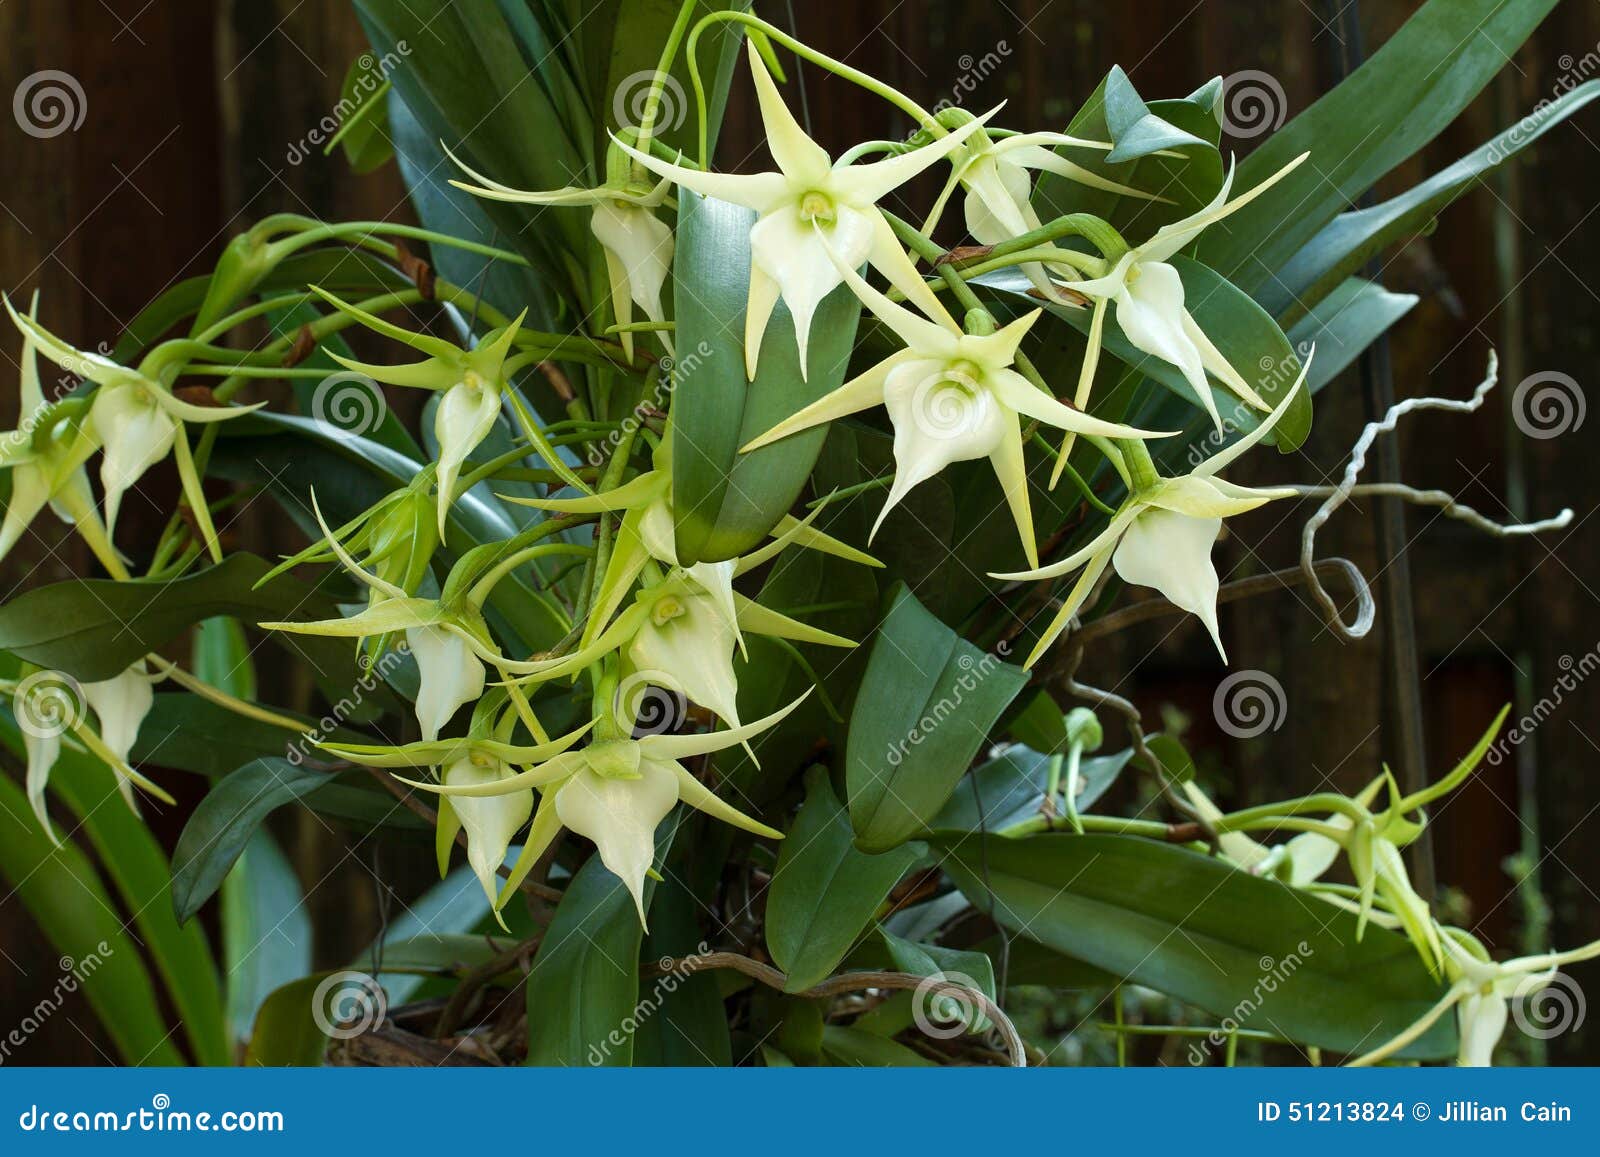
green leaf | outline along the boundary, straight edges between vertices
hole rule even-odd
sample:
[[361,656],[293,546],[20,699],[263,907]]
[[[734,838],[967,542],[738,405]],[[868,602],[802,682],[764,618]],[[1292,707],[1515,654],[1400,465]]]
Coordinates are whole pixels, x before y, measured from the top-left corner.
[[[1292,388],[1301,366],[1295,350],[1275,320],[1251,298],[1210,267],[1180,255],[1171,259],[1184,285],[1187,304],[1192,317],[1230,363],[1269,405],[1274,405]],[[1104,329],[1104,351],[1198,407],[1201,403],[1178,367],[1137,349],[1129,342],[1116,322],[1116,310],[1109,310]],[[1040,307],[1084,334],[1089,331],[1091,311],[1038,300],[1029,293],[1031,286],[1019,270],[1006,270],[983,277],[974,283],[1030,309]],[[1286,454],[1302,445],[1313,419],[1310,393],[1303,390],[1266,439]],[[1258,426],[1264,414],[1238,399],[1220,384],[1210,384],[1218,412],[1229,427],[1244,433]]]
[[1257,294],[1264,308],[1291,325],[1390,244],[1425,231],[1437,214],[1478,182],[1481,177],[1600,96],[1600,80],[1592,80],[1535,109],[1526,118],[1461,159],[1402,194],[1372,206],[1340,213],[1293,255],[1270,283],[1262,285]]
[[[330,1037],[317,1022],[314,1012],[319,1002],[319,987],[333,973],[317,973],[288,983],[274,991],[261,1002],[251,1031],[244,1062],[245,1067],[317,1066],[321,1064]],[[327,1007],[325,994],[320,1000]]]
[[257,684],[249,644],[239,620],[223,616],[202,621],[195,634],[192,652],[192,671],[196,678],[236,698],[248,701],[257,699]]
[[216,784],[194,810],[179,837],[173,856],[172,902],[179,921],[188,921],[218,888],[264,819],[276,808],[332,786],[335,777],[330,773],[303,767],[281,758],[264,756],[242,766]]
[[358,174],[369,173],[385,164],[394,154],[389,132],[386,95],[388,83],[379,62],[369,53],[354,60],[346,73],[341,88],[341,106],[349,108],[338,131],[338,145],[351,169]]
[[[951,837],[946,868],[975,905],[991,912],[1002,925],[1056,950],[1220,1016],[1237,1018],[1244,1027],[1265,1027],[1298,1042],[1343,1052],[1374,1047],[1407,1027],[1442,995],[1406,938],[1370,925],[1358,940],[1356,916],[1324,901],[1183,848],[1129,836],[1050,834],[1019,840],[989,839],[981,851],[976,836]],[[1447,1017],[1400,1055],[1414,1059],[1435,1059],[1455,1054],[1454,1020]]]
[[[633,899],[624,883],[607,869],[596,854],[591,856],[569,882],[531,966],[526,987],[529,1039],[528,1065],[630,1066],[634,1051],[633,1020],[639,1004],[639,959],[643,933]],[[667,816],[657,834],[658,862],[675,832],[677,816]],[[646,912],[655,884],[646,880]]]
[[681,189],[674,277],[677,314],[672,470],[677,552],[683,564],[730,559],[757,546],[798,498],[827,435],[821,426],[741,456],[740,447],[843,382],[860,313],[859,303],[847,286],[840,286],[818,306],[810,331],[807,378],[802,381],[792,319],[782,302],[774,309],[761,343],[756,379],[746,381],[743,334],[749,282],[751,210],[699,196]]
[[[235,1041],[247,1041],[263,1004],[274,991],[312,970],[312,928],[295,871],[269,832],[258,828],[223,882],[221,892],[221,929],[227,980],[227,1013]],[[198,934],[201,926],[191,923],[188,928]]]
[[1162,775],[1176,785],[1192,781],[1196,774],[1195,763],[1184,744],[1174,736],[1166,734],[1157,734],[1147,737],[1146,747],[1159,764],[1148,769],[1153,772]]
[[1315,345],[1316,353],[1306,387],[1314,393],[1324,387],[1359,357],[1361,353],[1415,306],[1418,296],[1390,292],[1378,284],[1358,278],[1350,278],[1322,299],[1289,331],[1288,337],[1297,351],[1306,351]]
[[838,1025],[826,1025],[823,1030],[822,1047],[825,1056],[837,1065],[856,1067],[936,1067],[936,1062],[893,1040],[852,1026]]
[[[715,972],[699,971],[686,974],[675,972],[652,979],[639,1007],[652,1010],[641,1018],[634,1045],[633,1064],[676,1067],[729,1066],[734,1062],[728,1021]],[[696,920],[697,900],[675,875],[670,872],[656,890],[650,906],[651,925],[645,940],[644,959],[655,960],[693,956],[709,949]]]
[[[51,774],[49,788],[79,817],[80,828],[128,912],[171,1000],[197,1062],[208,1065],[229,1064],[231,1059],[223,1013],[223,998],[216,965],[201,927],[181,928],[173,916],[170,901],[170,869],[165,852],[145,824],[120,799],[114,774],[90,754],[62,749]],[[22,737],[8,709],[0,712],[5,746],[25,759]],[[20,813],[25,824],[34,825],[31,810]]]
[[[436,945],[436,951],[458,953],[458,935],[478,927],[491,913],[490,903],[471,868],[462,864],[406,906],[404,913],[388,925],[381,950],[376,945],[351,966],[371,972],[376,965],[371,963],[375,954],[382,957],[382,972],[398,961],[417,958],[430,943]],[[388,976],[385,987],[391,1004],[400,1004],[410,999],[423,982],[420,976]],[[508,851],[507,862],[513,862],[517,847]],[[481,946],[486,942],[483,936],[470,937]],[[472,961],[477,957],[469,955],[461,959]]]
[[787,975],[786,992],[800,992],[827,978],[870,925],[889,892],[919,856],[915,846],[904,845],[874,856],[854,847],[849,817],[833,793],[824,770],[814,767],[807,775],[807,798],[781,847],[778,863],[767,897],[766,942],[773,959]]
[[[254,555],[239,553],[212,567],[169,581],[90,579],[69,580],[30,590],[0,607],[0,647],[42,667],[61,670],[83,681],[108,680],[148,653],[160,649],[190,627],[213,616],[230,615],[252,621],[275,621],[337,616],[336,605],[291,576],[281,575],[256,589],[255,584],[269,569],[268,564]],[[297,644],[318,660],[332,651],[309,637],[297,637]],[[324,671],[353,667],[348,645],[336,648],[343,659]]]
[[[993,962],[983,952],[957,949],[934,944],[918,943],[895,936],[886,929],[880,929],[896,967],[902,971],[925,977],[932,977],[977,989],[993,1000],[997,998]],[[989,1019],[966,998],[955,995],[930,995],[926,996],[928,1014],[938,1021],[964,1023],[969,1031],[980,1032],[989,1026]]]
[[[158,692],[150,712],[146,716],[130,755],[133,762],[197,773],[212,778],[223,777],[247,762],[262,756],[285,757],[290,749],[305,750],[305,740],[287,729],[238,715],[227,708],[188,692]],[[320,732],[327,739],[355,743],[372,742],[369,735],[341,727],[322,732],[322,722],[293,712],[277,712],[304,722],[307,731]]]
[[[975,831],[984,828],[994,833],[1037,814],[1048,784],[1051,755],[1016,744],[972,771],[961,783],[930,826],[936,830]],[[1078,811],[1087,813],[1122,772],[1133,756],[1132,748],[1111,755],[1083,758],[1079,767],[1082,789],[1077,798]],[[979,824],[980,813],[986,822]]]
[[0,872],[62,957],[61,983],[82,990],[124,1061],[131,1065],[175,1066],[185,1064],[159,1008],[152,981],[141,957],[88,858],[70,842],[54,847],[35,821],[23,790],[7,775],[0,775]]
[[1027,683],[1028,673],[976,648],[934,617],[903,586],[895,592],[887,615],[877,632],[851,716],[846,753],[846,778],[851,820],[858,846],[866,851],[884,851],[922,833],[951,794],[1002,711]]
[[1200,242],[1200,254],[1209,265],[1250,293],[1263,293],[1293,256],[1386,174],[1422,148],[1455,118],[1508,62],[1557,0],[1429,0],[1395,35],[1337,87],[1264,140],[1240,166],[1235,196],[1252,188],[1308,149],[1312,158],[1285,178],[1274,190],[1208,230]]

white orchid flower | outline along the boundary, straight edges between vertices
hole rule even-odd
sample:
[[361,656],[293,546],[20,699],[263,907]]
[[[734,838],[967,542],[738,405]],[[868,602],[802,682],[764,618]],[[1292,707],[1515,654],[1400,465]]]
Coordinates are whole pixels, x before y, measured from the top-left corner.
[[[1038,565],[1019,414],[1068,431],[1106,437],[1143,438],[1167,436],[1095,418],[1051,398],[1011,368],[1020,344],[1041,311],[1034,311],[991,334],[966,334],[936,298],[928,310],[931,321],[892,301],[871,286],[829,248],[838,275],[907,347],[776,425],[741,449],[745,453],[803,430],[882,404],[888,411],[894,430],[895,479],[871,532],[874,537],[889,511],[913,488],[955,462],[988,457],[1002,486],[1030,565]],[[897,266],[909,272],[910,259],[896,246]]]
[[573,675],[614,651],[622,655],[631,673],[649,683],[679,693],[739,729],[734,661],[743,631],[810,644],[851,648],[856,642],[775,612],[736,592],[708,588],[685,571],[678,570],[639,591],[633,603],[587,645],[559,658],[503,663],[503,668],[537,682]]
[[1131,493],[1104,531],[1079,550],[1054,564],[1023,572],[990,575],[1001,580],[1037,580],[1055,578],[1083,568],[1082,574],[1026,661],[1030,668],[1059,636],[1083,604],[1109,564],[1127,583],[1154,588],[1171,602],[1201,618],[1226,663],[1217,619],[1216,599],[1220,583],[1210,555],[1225,518],[1298,493],[1290,488],[1248,488],[1221,479],[1217,474],[1264,437],[1277,424],[1303,385],[1312,360],[1308,355],[1293,386],[1265,419],[1252,431],[1198,465],[1188,475],[1157,480]]
[[644,883],[655,859],[655,829],[677,803],[684,803],[745,831],[777,840],[783,835],[722,801],[685,768],[681,761],[741,744],[781,721],[805,699],[803,695],[780,710],[750,724],[710,733],[601,739],[584,748],[564,753],[527,771],[483,784],[438,784],[406,780],[412,786],[446,796],[454,806],[464,798],[486,798],[538,787],[542,796],[529,836],[501,896],[501,904],[564,826],[593,841],[605,866],[622,880],[635,901],[641,922],[645,922]]
[[417,663],[420,679],[415,711],[425,740],[436,740],[441,730],[462,706],[475,701],[483,695],[486,676],[485,666],[468,641],[459,634],[437,626],[419,625],[406,628],[407,645]]
[[1393,1056],[1426,1033],[1447,1011],[1456,1011],[1459,1043],[1457,1066],[1484,1067],[1492,1065],[1492,1054],[1504,1031],[1508,1018],[1510,998],[1532,998],[1555,979],[1560,967],[1600,957],[1600,941],[1572,950],[1520,957],[1502,962],[1491,961],[1485,948],[1472,937],[1456,929],[1444,929],[1440,937],[1445,950],[1445,969],[1452,983],[1443,996],[1424,1015],[1384,1045],[1350,1062],[1353,1067],[1367,1067]]
[[[1110,180],[1065,158],[1053,150],[1064,147],[1109,151],[1112,145],[1056,132],[1021,133],[994,140],[980,129],[957,156],[954,172],[932,209],[921,232],[931,235],[955,189],[964,188],[963,210],[968,234],[981,245],[995,245],[1044,227],[1031,199],[1033,179],[1029,170],[1049,172],[1091,188],[1135,198],[1170,203],[1168,199]],[[1040,262],[1030,262],[1020,266],[1039,291],[1051,301],[1067,301]],[[1064,276],[1078,276],[1073,267],[1062,265]],[[1054,243],[1040,248],[1056,249]]]
[[619,608],[649,560],[680,569],[688,579],[716,597],[725,617],[737,626],[738,614],[733,588],[734,578],[766,562],[791,544],[812,549],[867,566],[881,567],[883,563],[812,526],[817,512],[803,521],[786,514],[771,531],[774,541],[742,558],[713,563],[701,562],[682,569],[676,550],[671,478],[672,429],[670,425],[653,455],[652,469],[609,491],[575,498],[531,498],[500,494],[502,500],[546,511],[569,514],[619,513],[623,514],[606,571],[589,614],[579,648],[589,646]]
[[[528,746],[483,737],[425,741],[399,746],[364,745],[318,742],[318,746],[340,758],[373,768],[433,767],[438,769],[441,784],[452,789],[497,788],[519,774],[518,770],[564,754],[590,730],[588,725],[553,740]],[[515,876],[502,890],[495,881],[511,842],[533,812],[534,794],[529,785],[442,799],[436,834],[441,877],[447,869],[449,853],[458,829],[466,833],[468,861],[504,927],[498,913],[523,876]],[[528,842],[538,839],[539,827],[537,819]],[[432,791],[439,785],[420,784]]]
[[[604,252],[615,320],[622,328],[631,325],[635,306],[654,324],[666,321],[661,295],[668,277],[674,252],[673,230],[653,212],[667,201],[667,177],[652,187],[629,181],[626,173],[609,174],[607,184],[593,189],[571,187],[541,192],[517,190],[475,172],[446,148],[452,160],[479,184],[453,180],[449,183],[476,196],[505,202],[558,206],[591,206],[590,229]],[[633,359],[634,334],[625,328],[619,336],[627,359]],[[669,356],[673,351],[669,333],[658,334]]]
[[[618,141],[618,146],[644,167],[698,193],[750,208],[760,215],[751,229],[752,262],[744,337],[747,378],[755,377],[762,337],[775,304],[781,297],[793,317],[802,378],[806,375],[809,330],[817,305],[842,282],[830,249],[850,268],[867,261],[881,269],[900,254],[899,245],[876,203],[888,193],[954,151],[982,122],[981,118],[913,151],[868,164],[835,166],[827,152],[809,138],[791,114],[753,44],[748,51],[769,149],[779,171],[749,175],[704,172],[661,160]],[[896,285],[921,306],[934,298],[918,276]]]
[[1096,314],[1086,361],[1097,359],[1100,323],[1109,302],[1116,305],[1116,321],[1133,347],[1178,367],[1219,431],[1224,427],[1205,375],[1209,372],[1246,403],[1263,410],[1270,408],[1201,329],[1187,309],[1182,279],[1169,259],[1192,243],[1207,228],[1259,197],[1306,160],[1310,153],[1303,153],[1270,177],[1231,202],[1227,200],[1235,174],[1232,166],[1213,201],[1187,218],[1162,226],[1150,239],[1124,253],[1107,274],[1096,279],[1063,281],[1060,286],[1094,300]]
[[120,791],[130,807],[136,806],[133,791],[134,779],[124,770],[130,767],[129,756],[143,721],[154,704],[154,679],[141,659],[112,679],[82,684],[84,698],[95,713],[99,724],[99,737],[106,750],[115,759],[111,763]]
[[183,423],[209,423],[244,416],[266,403],[249,406],[200,406],[176,398],[166,383],[135,369],[124,367],[100,355],[77,350],[43,328],[33,318],[19,314],[6,296],[2,302],[14,323],[45,357],[65,370],[96,384],[87,421],[95,443],[104,450],[100,473],[105,496],[105,523],[108,539],[113,533],[122,497],[148,469],[177,448],[179,471],[187,500],[214,558],[220,559],[220,551],[210,519],[208,505],[191,459]]
[[[121,579],[128,575],[97,512],[84,464],[99,447],[81,419],[57,415],[42,393],[37,364],[37,345],[31,333],[24,330],[19,379],[19,428],[0,436],[0,468],[11,468],[11,494],[0,529],[0,560],[5,556],[45,506],[77,531],[110,574]],[[36,319],[37,294],[29,310],[29,320]]]
[[[436,472],[438,494],[437,529],[442,539],[459,472],[470,453],[489,435],[500,412],[505,383],[502,367],[527,311],[469,352],[445,340],[403,329],[343,301],[316,286],[309,287],[341,312],[358,320],[371,329],[429,355],[425,361],[406,365],[386,366],[363,363],[329,351],[329,356],[350,370],[387,384],[432,390],[441,394],[434,416],[434,431],[438,449]],[[546,458],[558,460],[552,449],[548,451]]]

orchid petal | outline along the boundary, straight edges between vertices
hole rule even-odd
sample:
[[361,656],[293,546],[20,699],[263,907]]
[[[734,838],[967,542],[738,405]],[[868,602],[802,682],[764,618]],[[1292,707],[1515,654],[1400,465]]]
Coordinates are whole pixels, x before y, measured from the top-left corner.
[[802,704],[811,693],[809,689],[797,698],[778,710],[756,721],[720,731],[697,734],[645,736],[638,741],[645,758],[663,761],[681,760],[725,749],[742,743],[779,723]]
[[605,778],[585,768],[555,792],[554,801],[562,825],[594,842],[603,864],[625,884],[634,899],[642,923],[646,922],[643,891],[645,878],[655,859],[655,830],[676,804],[680,795],[677,778],[667,768],[651,761],[641,761],[638,779]]
[[1220,583],[1210,553],[1222,527],[1221,518],[1199,518],[1153,507],[1142,512],[1127,529],[1114,553],[1113,562],[1118,575],[1128,583],[1154,588],[1175,605],[1202,618],[1225,663],[1226,655],[1220,636],[1215,604]]

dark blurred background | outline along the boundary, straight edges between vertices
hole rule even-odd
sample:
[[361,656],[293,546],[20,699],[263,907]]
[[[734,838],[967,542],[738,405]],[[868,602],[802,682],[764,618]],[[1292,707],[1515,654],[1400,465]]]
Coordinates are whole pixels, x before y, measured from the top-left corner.
[[[1600,679],[1560,692],[1556,680],[1600,646],[1600,537],[1591,523],[1597,479],[1588,425],[1544,441],[1521,439],[1509,415],[1513,388],[1532,373],[1563,372],[1585,387],[1595,381],[1600,302],[1588,276],[1599,255],[1600,117],[1588,110],[1556,129],[1442,215],[1436,231],[1382,257],[1381,282],[1422,300],[1391,334],[1396,393],[1465,396],[1481,378],[1489,348],[1500,350],[1502,387],[1476,416],[1420,415],[1401,428],[1404,479],[1447,489],[1496,518],[1576,509],[1571,528],[1537,541],[1499,542],[1421,509],[1407,511],[1405,556],[1414,593],[1429,772],[1442,775],[1472,744],[1503,702],[1558,704],[1529,739],[1436,811],[1434,855],[1449,911],[1503,955],[1546,942],[1568,948],[1600,937]],[[41,290],[41,320],[82,347],[112,341],[129,318],[177,279],[206,271],[226,240],[265,214],[289,210],[327,218],[413,219],[393,164],[364,177],[298,143],[338,100],[346,68],[366,47],[353,11],[339,0],[7,0],[0,9],[0,96],[43,69],[69,73],[85,94],[82,125],[43,140],[1,121],[0,282],[13,295]],[[1257,70],[1275,81],[1291,116],[1333,85],[1356,46],[1346,0],[1153,0],[1111,6],[1094,0],[998,0],[992,3],[859,1],[756,7],[824,51],[887,79],[929,106],[944,98],[978,109],[1006,100],[1008,124],[1059,129],[1115,62],[1147,98],[1183,96],[1213,76]],[[1232,669],[1261,669],[1281,681],[1288,706],[1280,729],[1242,741],[1217,727],[1211,698],[1223,673],[1202,630],[1161,624],[1122,633],[1094,651],[1083,677],[1133,697],[1151,722],[1179,711],[1206,776],[1229,801],[1249,803],[1334,785],[1352,792],[1401,754],[1385,622],[1363,642],[1344,644],[1328,633],[1303,592],[1287,592],[1222,609]],[[1573,81],[1600,75],[1600,2],[1565,0],[1463,117],[1382,185],[1380,195],[1406,188],[1465,154]],[[320,932],[319,957],[337,964],[370,939],[379,919],[363,849],[311,823],[291,841]],[[1239,481],[1311,481],[1337,471],[1368,413],[1355,368],[1321,394],[1305,461],[1255,463]],[[56,980],[55,955],[14,900],[0,902],[0,1033],[22,1018]],[[806,70],[803,104],[825,146],[905,132],[890,109],[856,88]],[[0,570],[0,597],[89,570],[87,552],[43,518]],[[9,1062],[105,1063],[110,1052],[82,1003],[61,1012],[77,1031],[43,1033]],[[1321,535],[1319,552],[1349,556],[1380,586],[1396,576],[1378,560],[1371,505],[1352,502]],[[1293,566],[1308,506],[1235,520],[1234,533],[1271,567]],[[125,507],[118,539],[156,535],[177,495],[169,463]],[[741,74],[721,146],[726,168],[758,162],[759,122]],[[1370,51],[1420,5],[1414,0],[1370,0],[1360,5],[1360,33]],[[1544,1044],[1551,1063],[1600,1061],[1599,1033],[1569,1032]],[[261,503],[238,532],[261,549],[294,541]],[[1218,566],[1236,578],[1262,565],[1225,539]],[[174,838],[182,816],[149,809],[152,826]],[[0,427],[15,424],[15,392],[0,389]],[[3,374],[15,375],[16,340],[5,338]],[[1600,968],[1575,970],[1584,987],[1600,986]],[[1243,155],[1254,140],[1224,142]]]

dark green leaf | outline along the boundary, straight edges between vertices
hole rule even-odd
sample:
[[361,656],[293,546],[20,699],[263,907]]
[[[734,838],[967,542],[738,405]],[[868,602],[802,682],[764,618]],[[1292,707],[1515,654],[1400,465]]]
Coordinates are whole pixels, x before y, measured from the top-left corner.
[[[917,943],[895,936],[886,929],[880,929],[895,965],[899,970],[925,977],[930,977],[976,989],[993,1000],[997,997],[992,961],[983,952],[951,948],[935,944]],[[959,994],[924,993],[927,1014],[937,1021],[964,1023],[969,1031],[980,1032],[989,1026],[989,1019],[967,998]]]
[[[930,826],[936,830],[975,831],[982,827],[993,833],[1038,814],[1048,782],[1051,755],[1017,744],[977,768],[964,779]],[[1079,812],[1086,812],[1095,804],[1132,759],[1132,748],[1111,755],[1082,758],[1079,769],[1082,789],[1077,798]],[[980,825],[980,798],[985,822]]]
[[[1404,937],[1370,925],[1358,940],[1356,916],[1316,898],[1183,848],[1128,836],[1049,834],[1018,840],[989,839],[981,861],[977,836],[952,837],[946,867],[974,904],[991,912],[1002,925],[1049,947],[1248,1027],[1264,1027],[1302,1043],[1344,1052],[1372,1048],[1406,1028],[1441,996],[1441,985],[1430,978],[1414,947]],[[1400,1056],[1426,1060],[1455,1054],[1454,1020],[1447,1016]]]
[[[227,1010],[235,1041],[247,1041],[264,1001],[277,989],[310,972],[312,965],[312,928],[295,871],[267,829],[257,829],[223,882],[221,892],[222,943],[227,970]],[[191,923],[188,928],[198,934],[201,926]]]
[[916,860],[919,852],[912,846],[901,846],[876,856],[860,851],[854,846],[849,818],[832,791],[823,769],[816,768],[807,774],[807,799],[781,847],[778,864],[767,897],[766,940],[773,959],[787,975],[786,992],[801,992],[828,977],[870,925],[889,892]]
[[867,851],[883,851],[921,834],[949,797],[1000,714],[1027,682],[1028,673],[974,647],[924,609],[903,587],[895,592],[889,611],[877,633],[850,720],[846,778],[852,824],[858,846]]
[[772,314],[761,344],[756,379],[748,382],[745,375],[743,325],[749,283],[751,210],[681,191],[674,275],[677,318],[672,472],[678,555],[684,564],[733,558],[759,544],[798,498],[826,437],[826,428],[809,430],[742,456],[739,448],[844,381],[861,305],[847,286],[840,286],[818,306],[810,331],[807,378],[801,377],[792,318],[781,301]]

